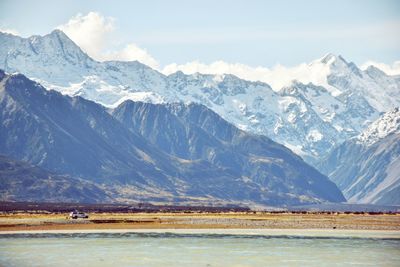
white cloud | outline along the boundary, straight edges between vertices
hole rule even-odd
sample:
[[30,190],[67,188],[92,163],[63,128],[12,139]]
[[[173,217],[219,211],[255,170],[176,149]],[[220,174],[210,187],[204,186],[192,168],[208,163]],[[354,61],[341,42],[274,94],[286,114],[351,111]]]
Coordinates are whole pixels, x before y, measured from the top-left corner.
[[172,64],[165,66],[162,72],[167,75],[175,72],[179,70],[187,74],[192,74],[196,72],[210,74],[232,74],[237,76],[240,78],[252,81],[260,81],[268,83],[274,90],[278,91],[283,87],[291,84],[295,80],[305,83],[311,82],[315,84],[327,86],[326,78],[329,72],[329,67],[325,64],[320,63],[318,59],[309,65],[304,63],[294,67],[286,67],[281,65],[277,65],[271,69],[259,66],[257,67],[253,67],[238,63],[229,63],[222,61],[217,61],[210,64],[206,64],[195,61],[180,65],[176,64]]
[[384,72],[389,75],[400,75],[400,61],[396,61],[391,65],[383,63],[381,63],[373,61],[368,61],[362,65],[361,68],[362,69],[364,70],[370,66],[372,66],[371,65],[376,67]]
[[[115,19],[111,17],[106,17],[96,12],[90,12],[86,15],[78,14],[70,19],[67,23],[58,27],[63,31],[86,52],[95,59],[100,61],[111,60],[130,61],[137,60],[155,69],[160,70],[160,65],[158,61],[145,50],[132,43],[128,44],[122,48],[117,48],[115,41],[116,30],[115,23]],[[304,63],[294,67],[287,67],[280,65],[270,68],[259,66],[255,67],[237,63],[229,63],[222,61],[216,61],[210,64],[207,64],[196,61],[180,64],[173,63],[166,66],[161,71],[167,75],[180,70],[187,74],[192,74],[196,72],[212,74],[232,74],[244,79],[254,81],[261,81],[270,84],[274,90],[278,90],[285,86],[289,85],[295,80],[305,83],[312,83],[329,87],[326,82],[326,78],[329,73],[329,68],[326,64],[322,64],[317,60],[309,64]],[[400,61],[396,61],[391,65],[369,61],[361,66],[365,68],[370,65],[374,65],[386,73],[390,75],[400,74]],[[166,38],[181,41],[176,35],[170,34],[167,37],[159,33],[155,36],[151,36],[150,41],[153,38]],[[215,32],[211,32],[220,38],[229,39],[228,36]],[[254,36],[269,36],[273,35],[271,32],[267,35],[263,35],[256,31]],[[286,38],[277,32],[275,38]],[[6,30],[14,35],[18,33],[12,30]],[[302,33],[311,36],[314,33]],[[201,39],[208,39],[200,34]],[[195,38],[196,43],[202,41]],[[185,38],[188,39],[188,34],[184,34]],[[238,38],[235,34],[232,38]]]
[[102,55],[102,51],[105,49],[109,42],[108,35],[114,31],[114,18],[106,18],[95,12],[91,12],[84,16],[81,13],[73,17],[65,24],[57,27],[65,33],[75,42],[86,52],[92,57],[97,59],[101,59]]
[[[243,79],[253,81],[259,81],[267,83],[276,91],[280,90],[283,87],[288,86],[295,80],[305,84],[310,83],[323,86],[334,94],[338,94],[341,92],[328,84],[326,79],[330,72],[329,62],[326,64],[321,62],[322,58],[313,61],[309,64],[303,63],[293,67],[286,67],[279,64],[271,68],[261,67],[262,66],[254,67],[238,63],[229,63],[222,61],[217,61],[210,64],[205,64],[198,61],[195,61],[179,65],[175,63],[167,65],[163,68],[162,72],[167,75],[171,74],[177,71],[181,71],[187,74],[199,73],[210,74],[232,74]],[[391,65],[369,61],[361,66],[361,69],[365,70],[368,66],[373,65],[389,75],[400,75],[400,61],[396,61]]]
[[159,69],[159,64],[157,60],[152,57],[145,49],[140,48],[136,45],[132,43],[127,45],[122,50],[116,51],[108,52],[102,55],[104,61],[105,60],[110,60],[131,61],[136,60],[149,66],[155,69]]
[[4,28],[0,28],[0,32],[11,34],[17,36],[19,36],[20,35],[18,31],[14,29]]
[[90,12],[86,15],[78,14],[70,19],[67,23],[56,27],[65,33],[90,56],[95,59],[100,61],[111,60],[130,61],[137,60],[154,68],[158,68],[159,65],[157,61],[145,50],[132,43],[127,45],[122,49],[116,49],[114,44],[116,27],[115,29],[115,19],[111,17],[105,17],[96,12]]

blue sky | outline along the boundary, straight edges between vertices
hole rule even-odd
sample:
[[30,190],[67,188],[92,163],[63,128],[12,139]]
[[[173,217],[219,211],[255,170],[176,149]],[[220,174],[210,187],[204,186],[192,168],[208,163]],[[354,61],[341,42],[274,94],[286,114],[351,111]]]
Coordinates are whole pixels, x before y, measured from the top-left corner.
[[131,43],[145,50],[162,66],[172,63],[182,64],[196,60],[206,63],[211,63],[218,60],[233,63],[241,63],[253,66],[273,67],[277,64],[292,66],[318,58],[329,52],[342,55],[348,60],[361,64],[369,60],[390,64],[400,59],[400,1],[379,0],[325,1],[239,1],[154,1],[40,1],[0,0],[0,29],[11,29],[24,36],[48,33],[58,26],[65,24],[79,13],[84,16],[90,12],[96,12],[112,24],[112,34],[108,33],[108,45],[103,50],[121,49],[126,45]]

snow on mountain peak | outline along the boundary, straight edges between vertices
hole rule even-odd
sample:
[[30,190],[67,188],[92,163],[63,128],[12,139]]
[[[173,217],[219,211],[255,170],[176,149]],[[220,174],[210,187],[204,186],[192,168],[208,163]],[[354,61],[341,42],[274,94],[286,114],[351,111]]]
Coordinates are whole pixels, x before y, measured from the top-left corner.
[[324,64],[330,65],[331,64],[335,61],[337,60],[337,56],[332,53],[329,53],[325,55],[321,58],[316,61],[316,62],[320,62]]
[[359,142],[368,145],[370,145],[382,139],[391,134],[396,133],[400,133],[400,108],[396,108],[392,110],[383,114],[380,118],[369,125],[367,129],[362,132],[357,138]]
[[371,65],[367,67],[364,71],[366,73],[370,76],[373,77],[383,76],[387,76],[385,72],[378,68],[373,65]]
[[[287,145],[312,157],[319,157],[334,145],[360,133],[366,127],[365,123],[376,119],[378,112],[400,105],[399,90],[399,83],[394,77],[378,75],[371,77],[365,72],[361,72],[355,64],[346,62],[341,56],[329,54],[311,63],[289,68],[280,65],[270,69],[259,67],[255,69],[245,65],[220,62],[212,66],[215,71],[205,71],[209,74],[201,74],[210,66],[204,65],[188,69],[195,70],[187,72],[177,67],[167,76],[137,61],[109,61],[99,62],[92,59],[86,54],[59,29],[47,35],[23,38],[0,33],[0,67],[10,73],[18,71],[41,83],[48,89],[53,89],[72,96],[78,95],[112,108],[127,99],[156,103],[191,102],[205,105],[233,124],[254,133],[267,135],[276,141]],[[245,79],[239,74],[244,72],[256,74],[250,81]]]
[[65,41],[72,41],[63,31],[59,29],[57,29],[53,30],[50,34],[47,35],[50,36],[55,36]]
[[35,35],[28,38],[27,40],[33,45],[35,49],[40,49],[44,48],[49,49],[49,48],[54,49],[61,51],[66,54],[72,52],[86,55],[79,46],[74,43],[63,31],[57,29],[46,35],[42,36]]
[[310,63],[311,64],[316,64],[321,63],[330,66],[343,66],[348,64],[348,63],[341,55],[337,55],[332,53],[327,53],[327,54],[320,58]]

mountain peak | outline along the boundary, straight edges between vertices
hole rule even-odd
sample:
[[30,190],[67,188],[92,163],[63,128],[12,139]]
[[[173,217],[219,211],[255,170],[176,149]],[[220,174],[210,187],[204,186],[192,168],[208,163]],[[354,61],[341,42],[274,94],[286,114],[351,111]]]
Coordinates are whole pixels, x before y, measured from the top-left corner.
[[330,74],[334,73],[339,75],[340,76],[351,73],[361,78],[362,76],[361,70],[359,69],[355,63],[346,61],[341,55],[337,55],[330,53],[328,53],[328,54],[313,63],[321,64],[326,66],[330,69]]
[[177,71],[168,75],[168,77],[175,78],[183,78],[187,76],[185,73],[180,70]]
[[397,107],[392,110],[385,113],[377,120],[370,125],[363,133],[359,135],[357,139],[361,142],[368,145],[372,144],[389,135],[395,133],[400,133],[400,109]]
[[33,53],[36,55],[40,54],[42,56],[46,55],[46,53],[51,53],[48,51],[57,51],[62,52],[58,54],[66,54],[73,55],[71,54],[79,55],[79,60],[83,60],[82,59],[86,53],[82,51],[82,49],[62,31],[58,29],[54,29],[51,33],[42,36],[40,35],[33,35],[27,38],[22,38],[28,42],[29,42],[30,46],[33,50]]
[[316,61],[327,65],[330,65],[339,63],[343,63],[348,64],[346,60],[340,55],[336,55],[332,53],[329,53],[327,54],[318,60]]
[[373,65],[368,66],[365,70],[365,72],[369,75],[373,77],[380,76],[386,76],[387,74],[385,72]]
[[328,53],[325,55],[319,60],[318,61],[325,64],[329,64],[334,61],[336,60],[337,56],[335,54],[331,53]]
[[43,36],[42,38],[48,38],[56,40],[62,45],[67,45],[71,47],[71,46],[77,49],[81,50],[79,46],[71,39],[61,30],[57,29],[55,29],[49,34]]
[[59,29],[57,29],[53,30],[50,34],[47,34],[51,36],[56,36],[61,38],[70,40],[70,39],[63,31]]

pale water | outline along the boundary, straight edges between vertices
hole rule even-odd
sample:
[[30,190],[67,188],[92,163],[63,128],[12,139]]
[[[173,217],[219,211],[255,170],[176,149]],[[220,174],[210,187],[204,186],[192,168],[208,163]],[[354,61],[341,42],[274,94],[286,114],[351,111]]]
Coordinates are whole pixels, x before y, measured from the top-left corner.
[[16,266],[20,267],[31,266],[55,266],[59,267],[68,266],[94,266],[98,267],[107,266],[119,267],[124,266],[236,266],[360,266],[400,266],[400,239],[328,238],[315,237],[265,236],[196,235],[135,233],[92,234],[62,234],[8,235],[0,236],[0,266]]

